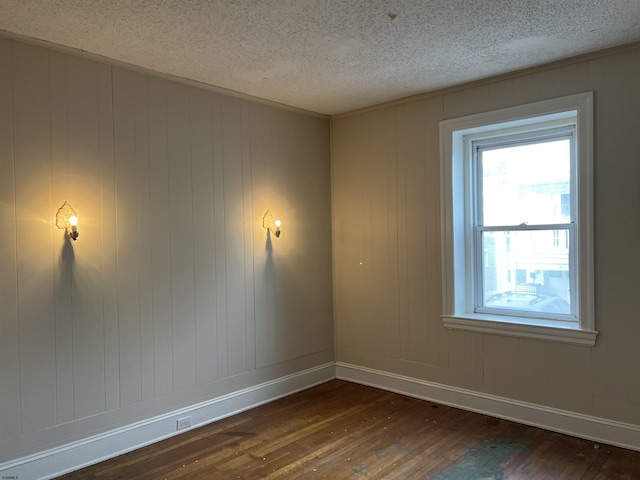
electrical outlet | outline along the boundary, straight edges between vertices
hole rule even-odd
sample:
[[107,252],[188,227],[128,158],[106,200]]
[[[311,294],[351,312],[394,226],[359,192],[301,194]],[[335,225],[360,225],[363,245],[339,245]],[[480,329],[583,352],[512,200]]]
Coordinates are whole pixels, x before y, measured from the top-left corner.
[[185,417],[177,420],[177,430],[180,430],[188,428],[192,426],[192,419],[190,415],[189,417]]

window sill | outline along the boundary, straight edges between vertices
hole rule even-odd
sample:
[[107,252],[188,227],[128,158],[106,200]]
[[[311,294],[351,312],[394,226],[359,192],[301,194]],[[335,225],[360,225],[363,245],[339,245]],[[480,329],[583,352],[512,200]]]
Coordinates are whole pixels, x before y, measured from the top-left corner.
[[463,331],[485,333],[522,338],[551,341],[575,345],[593,347],[598,333],[597,331],[579,329],[577,325],[574,329],[565,323],[531,319],[526,319],[526,324],[522,318],[474,314],[461,314],[459,315],[443,315],[442,317],[445,328]]

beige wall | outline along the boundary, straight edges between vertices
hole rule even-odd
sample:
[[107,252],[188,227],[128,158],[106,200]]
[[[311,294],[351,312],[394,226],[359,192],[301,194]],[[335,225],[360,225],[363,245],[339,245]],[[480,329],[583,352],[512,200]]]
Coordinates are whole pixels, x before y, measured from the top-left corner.
[[[223,394],[333,361],[330,212],[329,121],[221,95],[150,76],[6,39],[0,41],[0,463]],[[66,199],[78,212],[80,238],[71,243],[55,225],[54,214]],[[268,241],[261,219],[268,207],[282,220],[283,236]]]
[[[640,81],[640,51],[639,47],[604,56],[424,98],[353,115],[342,116],[333,120],[334,260],[337,361],[465,389],[640,425],[640,381],[636,370],[640,362]],[[596,328],[600,333],[595,348],[446,330],[442,327],[439,124],[440,120],[586,91],[595,91],[595,284]]]

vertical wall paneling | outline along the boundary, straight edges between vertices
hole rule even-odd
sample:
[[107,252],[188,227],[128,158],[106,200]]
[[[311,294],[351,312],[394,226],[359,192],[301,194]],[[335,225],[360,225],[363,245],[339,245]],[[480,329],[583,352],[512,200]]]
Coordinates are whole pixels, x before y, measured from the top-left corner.
[[117,267],[119,332],[120,382],[121,407],[141,401],[141,356],[140,347],[141,341],[138,250],[138,225],[136,144],[135,125],[135,74],[125,70],[113,68],[114,139],[116,196]]
[[269,123],[264,121],[264,112],[259,105],[254,110],[251,117],[252,165],[252,196],[254,205],[255,225],[250,235],[254,242],[254,279],[255,335],[256,369],[269,365],[267,356],[268,334],[268,327],[270,315],[267,288],[269,279],[273,274],[274,265],[273,258],[273,243],[274,239],[262,226],[263,216],[268,208],[274,209],[269,200],[268,191],[271,180],[267,178],[266,155],[266,143],[269,136],[268,131]]
[[[336,347],[336,354],[342,345],[348,345],[348,334],[335,320],[340,316],[347,318],[352,318],[345,310],[348,304],[343,298],[348,285],[346,281],[346,251],[352,243],[346,241],[346,233],[347,219],[345,213],[347,205],[343,205],[345,193],[338,194],[338,192],[348,192],[345,171],[350,163],[350,158],[347,138],[351,122],[347,118],[340,121],[339,128],[333,120],[331,126],[331,174],[332,196],[331,218],[332,228],[332,264],[335,336],[334,342]],[[342,325],[347,326],[347,321]],[[339,158],[340,162],[335,161]]]
[[148,110],[150,182],[149,186],[151,211],[150,222],[151,233],[152,299],[153,322],[154,382],[156,396],[163,396],[173,391],[173,342],[171,272],[172,257],[171,246],[172,230],[170,216],[169,170],[167,128],[166,82],[157,78],[149,77],[147,84]]
[[[331,224],[331,174],[330,165],[312,162],[313,168],[305,168],[306,173],[304,187],[299,190],[294,198],[303,198],[309,203],[302,203],[297,210],[301,219],[301,240],[299,249],[301,258],[304,259],[299,284],[305,293],[300,313],[303,317],[307,315],[306,311],[311,307],[314,313],[312,325],[308,329],[304,327],[308,344],[306,348],[320,351],[332,347],[334,343],[333,327],[323,319],[333,318],[332,278],[327,273],[323,259],[332,257],[332,230],[325,227]],[[300,127],[299,158],[308,160],[312,151],[326,151],[326,156],[330,157],[330,133],[321,120],[308,118]],[[307,246],[316,243],[314,255],[307,254]],[[317,281],[312,285],[306,280],[312,271]],[[313,216],[305,215],[307,211],[315,212]],[[304,135],[301,133],[304,125]],[[317,128],[310,128],[313,124]]]
[[[284,350],[289,347],[287,323],[288,316],[287,307],[282,301],[279,280],[285,267],[283,260],[286,256],[287,237],[277,238],[269,231],[267,244],[268,254],[264,277],[266,300],[263,320],[257,333],[260,340],[258,354],[260,360],[259,365],[272,365],[278,363],[284,355]],[[275,217],[282,217],[285,206],[284,198],[287,186],[283,192],[280,188],[281,184],[286,183],[274,161],[278,157],[282,158],[278,149],[278,143],[279,125],[271,119],[270,113],[262,112],[261,121],[264,125],[263,133],[265,154],[262,164],[262,178],[263,186],[266,191],[267,206]],[[277,339],[281,339],[282,349],[277,349],[279,345]],[[276,321],[278,317],[283,318],[282,322]]]
[[[71,243],[68,239],[66,231],[58,229],[54,225],[52,229],[53,241],[54,286],[56,349],[57,422],[62,423],[74,420],[74,380],[73,341],[72,288],[72,272],[74,256]],[[67,79],[67,56],[59,53],[49,52],[49,83],[51,130],[51,169],[52,209],[51,217],[54,222],[57,209],[68,199],[67,195],[72,194],[70,186],[70,170],[68,146]]]
[[549,391],[550,403],[560,409],[583,413],[593,412],[593,371],[591,359],[592,353],[591,349],[587,349],[574,346],[569,346],[558,344],[549,344],[547,351],[548,372],[547,376]]
[[[274,317],[280,326],[280,335],[274,339],[275,350],[279,354],[276,360],[281,361],[296,357],[299,353],[298,349],[306,343],[304,328],[305,323],[313,323],[313,317],[301,320],[300,311],[303,290],[298,286],[300,275],[301,262],[300,247],[302,242],[301,227],[302,217],[298,211],[298,206],[294,200],[300,196],[296,192],[297,187],[295,177],[297,158],[296,142],[288,143],[284,141],[288,132],[293,132],[295,138],[301,139],[300,133],[295,133],[299,125],[295,125],[290,116],[285,112],[277,112],[277,116],[282,120],[273,123],[278,125],[274,154],[283,160],[274,171],[278,188],[274,190],[278,207],[283,212],[278,216],[287,218],[288,227],[286,236],[281,236],[276,244],[278,249],[277,261],[283,271],[277,277],[277,296]],[[297,181],[302,183],[303,179]]]
[[581,92],[588,91],[590,87],[589,86],[587,68],[588,62],[581,62],[569,65],[561,70],[562,74],[561,83],[561,95],[569,95],[576,92]]
[[[293,358],[299,355],[301,350],[307,350],[308,344],[306,324],[313,324],[313,316],[301,321],[301,311],[304,298],[304,291],[299,285],[304,260],[301,250],[304,239],[302,224],[306,221],[299,211],[299,206],[295,200],[301,196],[297,191],[304,183],[304,179],[294,180],[296,176],[296,164],[299,160],[297,142],[287,145],[285,141],[287,131],[296,132],[300,125],[293,122],[291,116],[282,111],[283,122],[279,133],[278,148],[284,160],[278,175],[287,186],[283,190],[284,194],[282,199],[286,216],[289,221],[288,235],[283,238],[284,253],[286,260],[286,274],[279,277],[278,288],[284,302],[286,319],[284,326],[287,348],[282,350],[282,360]],[[303,136],[302,132],[297,132],[294,137],[301,140]]]
[[[640,143],[638,133],[640,129],[640,90],[637,85],[640,74],[640,49],[614,56],[595,59],[587,63],[587,78],[590,84],[595,85],[594,106],[596,141],[594,147],[595,247],[596,296],[595,301],[596,329],[603,333],[598,337],[602,348],[593,350],[594,396],[595,407],[598,412],[609,410],[614,403],[619,413],[632,418],[640,418],[640,386],[627,374],[630,365],[639,360],[629,359],[629,352],[637,352],[640,359],[636,340],[640,334],[640,326],[637,321],[629,321],[637,317],[638,304],[628,300],[637,298],[640,264],[640,256],[636,254],[640,236],[640,188]],[[628,402],[633,398],[633,408]]]
[[[285,112],[277,112],[276,116],[281,117],[281,121],[274,121],[274,125],[278,125],[274,154],[282,160],[273,172],[276,176],[274,194],[278,208],[283,212],[278,216],[285,217],[288,224],[287,236],[281,236],[275,244],[277,247],[276,260],[279,272],[276,276],[276,301],[274,314],[275,324],[279,326],[279,334],[273,338],[274,351],[278,362],[300,355],[298,349],[306,343],[304,328],[305,323],[313,323],[312,317],[303,320],[299,313],[303,292],[299,285],[301,262],[300,248],[302,241],[301,224],[304,220],[298,211],[298,206],[294,200],[300,196],[295,192],[298,187],[294,178],[297,169],[296,142],[288,143],[284,140],[288,132],[295,132],[299,125],[295,125],[290,116]],[[300,139],[300,133],[294,133],[294,137]],[[298,182],[304,182],[300,178]]]
[[33,432],[55,425],[57,413],[56,407],[55,332],[53,285],[52,219],[49,97],[48,51],[15,42],[14,78],[15,204],[18,216],[17,227],[17,283],[18,293],[20,366],[21,414],[23,432]]
[[485,367],[484,362],[484,336],[462,331],[452,331],[448,333],[447,349],[448,359],[447,365],[448,373],[446,380],[448,382],[471,390],[480,391],[484,391],[485,387],[484,374]]
[[[327,147],[327,132],[309,127],[313,119],[300,119],[290,113],[257,106],[251,109],[251,196],[255,218],[253,222],[253,251],[246,256],[253,255],[253,271],[256,287],[247,289],[247,305],[254,301],[255,323],[255,363],[258,368],[282,362],[329,347],[333,339],[327,340],[325,319],[333,316],[326,308],[330,297],[320,296],[318,292],[330,292],[330,279],[322,275],[323,267],[316,262],[330,256],[330,236],[326,226],[330,219],[326,215],[329,204],[329,176],[325,165],[308,161],[310,152],[321,151]],[[275,217],[282,219],[282,235],[278,238],[261,228],[262,217],[268,208]],[[308,245],[314,245],[314,254],[309,254]],[[249,313],[248,326],[253,324]]]
[[221,104],[223,115],[225,119],[222,126],[223,166],[224,170],[225,242],[225,247],[227,294],[227,307],[228,375],[234,375],[246,371],[246,334],[244,264],[245,260],[244,241],[244,201],[242,163],[242,145],[241,100],[223,96]]
[[368,121],[367,116],[352,120],[348,118],[341,122],[341,128],[336,131],[333,138],[335,150],[333,167],[334,175],[334,233],[336,245],[334,273],[336,279],[335,302],[335,310],[337,318],[349,318],[350,322],[336,323],[338,334],[337,341],[339,348],[342,343],[346,348],[359,350],[366,347],[368,331],[368,313],[366,309],[367,301],[363,287],[367,281],[368,275],[365,271],[369,259],[365,256],[362,230],[365,222],[370,222],[363,210],[363,173],[367,168],[365,162],[369,152],[367,131]]
[[[631,125],[631,132],[635,132],[634,136],[636,148],[640,151],[640,85],[636,82],[635,87],[632,87],[632,95],[636,98],[635,113],[632,117],[636,119]],[[640,406],[640,382],[632,382],[628,387],[627,393],[633,400],[634,406]],[[631,228],[631,235],[635,238],[640,238],[640,215],[637,215],[638,220]],[[640,70],[640,49],[634,52],[634,57],[633,61],[635,65],[636,71]],[[635,205],[640,211],[640,189],[636,189]],[[640,184],[640,166],[636,162],[636,177],[638,180],[638,184]],[[637,335],[639,325],[634,325],[635,329],[635,337],[639,336]],[[594,385],[597,381],[597,377],[594,376]],[[595,364],[595,357],[591,359]]]
[[195,283],[196,357],[196,373],[198,385],[209,384],[217,379],[217,340],[215,235],[214,227],[215,217],[214,210],[213,145],[211,139],[212,120],[211,107],[211,94],[197,89],[189,89],[191,141],[194,227]]
[[362,134],[361,140],[365,147],[365,156],[362,160],[358,170],[357,197],[359,201],[359,220],[357,224],[359,232],[359,248],[360,252],[356,277],[358,278],[360,298],[364,301],[361,322],[363,329],[356,333],[362,337],[363,341],[368,342],[367,337],[375,331],[370,328],[372,320],[376,315],[373,300],[374,294],[372,280],[374,263],[377,257],[377,253],[374,249],[374,235],[378,230],[371,224],[374,222],[373,199],[376,194],[372,188],[372,180],[374,172],[374,168],[370,160],[373,153],[372,141],[374,133],[371,128],[373,115],[366,115],[367,128]]
[[[361,113],[338,118],[333,121],[334,269],[338,361],[355,361],[360,365],[431,381],[637,425],[640,412],[640,384],[625,371],[640,360],[640,353],[635,344],[640,328],[635,320],[638,309],[637,295],[640,263],[636,245],[640,244],[640,197],[638,193],[640,142],[637,135],[640,123],[640,50],[635,47],[590,59],[554,67]],[[467,332],[445,331],[439,317],[441,309],[440,249],[440,158],[439,121],[587,91],[594,91],[594,161],[595,293],[597,341],[593,348]],[[383,189],[380,179],[391,167],[367,144],[369,138],[380,150],[380,135],[397,144],[395,170],[397,181],[396,205],[390,196],[387,205],[373,204],[389,224],[397,224],[398,246],[379,241],[378,258],[397,254],[399,275],[396,280],[400,311],[397,319],[387,313],[391,327],[401,332],[401,359],[389,358],[382,348],[385,331],[362,321],[371,315],[366,289],[371,285],[383,300],[376,308],[387,312],[395,301],[375,279],[384,268],[380,262],[371,279],[349,275],[349,259],[378,237],[361,225],[361,216],[367,216],[372,196]],[[366,332],[368,337],[358,337],[357,332]],[[394,205],[398,219],[392,218]]]
[[[321,365],[333,358],[332,331],[328,121],[296,114],[75,56],[0,38],[0,375],[0,470],[35,453],[42,463],[55,462],[41,452],[72,443],[111,431],[210,399]],[[80,237],[74,242],[55,225],[55,213],[66,200],[78,213]],[[269,252],[261,222],[266,207],[283,217],[286,233]]]
[[[371,118],[371,146],[369,159],[371,198],[371,212],[367,219],[370,227],[367,234],[372,238],[370,266],[371,275],[369,279],[372,291],[370,298],[371,306],[370,328],[376,332],[371,337],[379,340],[372,347],[378,354],[388,357],[399,357],[401,353],[400,348],[400,331],[395,327],[398,323],[397,260],[397,226],[395,218],[396,200],[396,189],[395,158],[389,154],[395,150],[395,142],[384,133],[394,126],[389,122],[396,110],[392,109],[382,115]],[[389,222],[393,224],[390,231]]]
[[522,104],[534,102],[542,96],[560,96],[562,89],[562,69],[538,72],[530,75],[518,77],[513,80],[514,96],[514,102],[518,104]]
[[484,391],[491,394],[509,398],[518,398],[519,394],[519,382],[514,380],[519,378],[519,364],[518,360],[519,344],[519,340],[513,338],[500,336],[486,335],[483,338],[483,351]]
[[155,390],[154,329],[152,287],[153,279],[151,245],[152,240],[151,231],[150,175],[151,161],[149,154],[149,125],[147,79],[147,75],[137,74],[134,80],[135,110],[135,151],[137,171],[137,195],[138,219],[137,225],[139,269],[138,275],[140,314],[141,390],[142,400],[153,398]]
[[[595,263],[594,267],[596,274],[605,273],[607,269],[616,270],[607,264],[611,261],[610,253],[600,250],[601,239],[608,237],[607,233],[615,222],[612,211],[605,215],[603,207],[608,201],[611,206],[619,197],[618,186],[612,187],[617,191],[614,199],[605,183],[615,179],[605,175],[609,165],[614,166],[613,162],[620,161],[620,156],[610,156],[608,152],[617,150],[618,145],[609,143],[618,134],[617,127],[609,124],[609,118],[613,122],[618,122],[617,111],[621,101],[615,91],[608,91],[607,86],[616,74],[616,66],[618,62],[610,58],[602,58],[584,62],[584,72],[587,85],[594,90],[594,127],[600,135],[600,140],[594,144],[594,194],[596,201],[594,205],[596,219],[600,219],[596,225],[594,242],[595,254]],[[598,348],[593,351],[594,394],[593,398],[595,411],[606,411],[613,403],[617,403],[616,409],[621,412],[625,410],[621,385],[616,376],[610,372],[627,369],[628,361],[625,350],[618,346],[625,340],[620,337],[632,338],[627,331],[632,325],[627,325],[622,329],[610,329],[613,320],[611,316],[601,314],[612,307],[606,308],[606,304],[616,304],[606,297],[619,289],[605,290],[605,295],[600,294],[602,286],[595,282],[595,292],[601,300],[595,302],[595,315],[596,329],[601,332],[597,341]],[[613,317],[622,318],[618,310]],[[607,335],[602,335],[603,330],[611,332]],[[630,178],[628,171],[624,178]],[[616,307],[623,306],[617,302]],[[616,209],[615,215],[620,212]],[[625,229],[629,226],[626,222]],[[629,261],[627,256],[625,263]]]
[[14,160],[13,103],[13,41],[0,39],[0,216],[3,226],[0,230],[0,291],[0,364],[0,377],[2,381],[0,394],[0,451],[5,441],[16,438],[21,434],[20,413],[20,345],[18,308],[16,250],[17,250]]
[[[450,118],[485,112],[493,108],[490,101],[491,92],[497,88],[492,84],[479,86],[473,89],[464,89],[452,92],[440,97],[432,97],[426,100],[427,115],[432,118],[436,118],[438,122],[443,118]],[[500,96],[504,89],[498,88],[496,92],[493,92],[493,96],[500,100],[504,100]],[[430,126],[427,135],[432,135],[438,131],[433,131]]]
[[[279,126],[275,154],[283,160],[278,164],[275,193],[282,210],[280,217],[285,217],[288,224],[287,235],[279,238],[277,243],[279,254],[283,255],[278,262],[284,269],[277,279],[278,302],[274,316],[282,326],[281,342],[275,341],[276,351],[280,345],[280,362],[300,355],[301,350],[308,350],[308,345],[306,324],[312,325],[314,321],[311,315],[306,318],[300,313],[304,299],[304,289],[299,285],[304,261],[300,250],[304,241],[303,232],[304,216],[300,214],[300,206],[295,199],[303,197],[296,191],[306,182],[297,175],[297,165],[301,159],[297,145],[304,137],[304,132],[298,131],[299,126],[287,112],[277,112],[276,114],[281,120],[273,123]],[[292,132],[297,141],[289,143],[285,141],[288,132]]]
[[407,105],[402,105],[394,109],[396,113],[396,125],[393,131],[396,144],[396,188],[397,222],[397,251],[398,273],[397,281],[398,287],[398,329],[400,333],[400,346],[403,357],[411,350],[411,324],[409,314],[409,305],[408,270],[410,261],[407,248],[408,230],[408,217],[407,210],[408,200],[406,179],[408,170],[407,162],[411,139],[407,138],[408,128]]
[[227,291],[226,224],[225,199],[225,176],[223,138],[223,115],[222,96],[217,94],[211,94],[211,134],[213,150],[213,176],[214,212],[214,234],[216,285],[215,303],[217,323],[217,354],[218,378],[225,378],[228,373],[228,364]]
[[102,277],[96,266],[101,264],[101,220],[99,186],[100,182],[100,136],[98,108],[98,70],[96,62],[70,57],[67,62],[67,134],[68,176],[66,184],[66,197],[78,214],[82,239],[75,242],[66,240],[65,245],[68,249],[71,272],[71,301],[73,325],[73,394],[74,416],[80,419],[105,411],[104,349],[103,298],[101,293]]
[[[100,197],[101,241],[102,301],[104,340],[104,354],[105,410],[112,410],[120,406],[120,374],[119,331],[117,253],[117,230],[115,168],[113,99],[112,94],[112,67],[98,64],[98,107],[100,140],[99,155],[100,181]],[[98,218],[98,210],[94,209],[94,215]]]
[[[442,101],[437,98],[425,100],[421,108],[425,120],[423,133],[425,142],[425,193],[424,197],[425,207],[425,219],[427,227],[427,233],[425,241],[425,248],[427,252],[440,252],[441,248],[439,224],[440,224],[440,170],[439,151],[440,147],[439,130],[439,123],[442,113]],[[444,329],[440,320],[442,291],[441,278],[441,261],[437,255],[427,254],[426,285],[427,296],[426,315],[428,327],[428,364],[446,368],[448,364],[448,331]]]
[[436,192],[427,192],[427,155],[425,137],[426,128],[425,113],[421,101],[406,107],[406,133],[411,140],[407,145],[406,195],[407,203],[407,262],[408,312],[411,327],[409,351],[407,353],[409,359],[432,365],[432,348],[434,344],[431,339],[433,322],[440,322],[439,318],[429,318],[427,314],[429,301],[436,292],[426,290],[428,271],[436,262],[431,260],[433,254],[437,252],[427,250],[428,246],[433,245],[427,238],[440,233],[430,228],[426,221],[427,203],[437,199]]
[[[327,306],[332,304],[331,297],[317,295],[321,292],[331,292],[331,279],[323,274],[323,259],[331,256],[331,233],[324,226],[330,222],[330,218],[327,214],[330,203],[330,180],[326,165],[307,162],[310,151],[321,151],[328,148],[327,132],[320,129],[308,128],[318,120],[310,118],[300,120],[290,113],[284,113],[288,122],[284,132],[282,144],[286,145],[286,136],[293,133],[297,141],[293,144],[287,167],[287,180],[288,188],[286,216],[292,218],[293,223],[287,229],[287,236],[282,238],[287,240],[287,267],[284,288],[291,300],[292,309],[290,321],[292,336],[291,352],[286,359],[298,357],[312,351],[320,351],[327,348],[333,343],[332,333],[327,334],[327,324],[324,319],[333,317],[331,310],[327,310]],[[315,244],[315,252],[312,256],[307,253],[307,246]],[[309,283],[310,272],[313,272],[314,281]],[[314,212],[311,216],[304,212]]]
[[551,392],[542,387],[547,384],[548,372],[548,368],[553,368],[549,361],[549,357],[547,353],[548,345],[544,342],[525,339],[521,339],[518,343],[518,392],[519,398],[526,399],[532,403],[542,405],[550,403]]
[[242,171],[244,227],[243,237],[244,251],[245,309],[244,316],[246,323],[245,339],[246,347],[246,364],[245,369],[248,371],[256,369],[255,310],[254,267],[253,235],[256,228],[261,228],[261,218],[259,212],[255,211],[253,199],[252,157],[251,140],[252,132],[251,128],[252,124],[251,119],[253,109],[251,103],[244,100],[241,104],[241,149]]
[[[513,106],[515,91],[514,80],[510,79],[507,79],[503,81],[491,83],[486,86],[486,92],[483,88],[483,95],[486,95],[487,105],[487,109],[498,109]],[[462,105],[462,109],[460,113],[454,113],[447,109],[445,103],[443,108],[444,118],[451,118],[458,116],[467,115],[464,105]]]
[[192,190],[192,155],[190,141],[189,88],[182,85],[167,83],[167,135],[169,170],[169,190],[170,200],[169,211],[171,238],[171,277],[173,340],[173,376],[174,390],[184,390],[196,386],[196,336],[194,282],[194,240],[193,236],[194,220],[193,214],[194,210]]
[[[398,194],[399,190],[398,179],[398,161],[397,142],[395,137],[388,138],[386,135],[383,150],[384,155],[383,159],[385,168],[383,181],[386,187],[384,197],[388,205],[386,220],[380,227],[388,245],[388,252],[385,259],[388,266],[387,270],[383,273],[384,287],[389,300],[387,310],[389,317],[389,327],[394,328],[388,338],[394,339],[389,343],[392,350],[392,355],[397,358],[402,355],[402,329],[396,327],[400,322],[400,296],[399,285],[397,280],[400,274],[398,253],[399,249],[399,223]],[[385,131],[396,129],[398,108],[389,111],[385,119]]]

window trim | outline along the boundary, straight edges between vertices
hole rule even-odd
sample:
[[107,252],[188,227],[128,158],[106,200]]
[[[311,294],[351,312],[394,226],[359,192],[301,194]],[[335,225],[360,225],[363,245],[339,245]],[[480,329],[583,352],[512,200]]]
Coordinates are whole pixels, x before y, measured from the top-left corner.
[[[440,123],[441,183],[441,202],[443,309],[442,319],[445,327],[451,329],[547,340],[579,345],[594,346],[596,338],[593,295],[594,289],[593,260],[593,91],[446,120]],[[526,126],[540,123],[540,117],[549,122],[566,123],[566,118],[577,116],[576,135],[578,151],[577,180],[575,184],[577,213],[576,252],[578,271],[576,278],[576,295],[579,317],[576,323],[501,315],[474,313],[470,301],[475,284],[469,272],[473,273],[472,258],[468,257],[471,219],[465,216],[474,215],[469,204],[471,196],[465,193],[472,186],[464,184],[469,177],[464,160],[465,150],[470,143],[463,140],[464,136],[480,134],[503,127],[512,127],[517,131]]]

